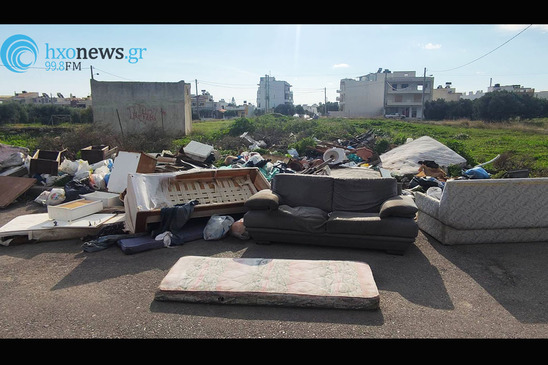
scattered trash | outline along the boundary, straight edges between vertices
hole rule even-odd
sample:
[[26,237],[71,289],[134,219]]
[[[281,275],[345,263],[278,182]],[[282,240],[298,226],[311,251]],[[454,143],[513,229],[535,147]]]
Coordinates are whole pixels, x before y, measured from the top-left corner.
[[230,216],[221,216],[214,214],[209,220],[203,232],[203,236],[204,240],[218,240],[223,238],[229,234],[231,226],[234,222],[234,218]]
[[443,191],[440,187],[431,187],[427,190],[426,194],[438,200],[441,200],[442,195]]
[[264,148],[267,146],[265,142],[263,140],[257,141],[250,136],[249,137],[248,132],[245,132],[239,137],[245,139],[249,144],[250,142],[249,149],[252,151],[256,150],[260,148]]
[[230,228],[230,234],[233,236],[242,240],[246,240],[250,239],[250,236],[244,224],[244,219],[242,218],[233,223]]
[[[217,240],[230,236],[243,240],[251,239],[243,218],[236,220],[228,214],[245,212],[243,205],[247,198],[260,190],[269,188],[273,178],[280,173],[329,175],[337,171],[357,169],[371,170],[383,177],[410,177],[403,182],[406,189],[423,191],[432,198],[441,199],[448,176],[447,167],[454,165],[461,166],[461,176],[457,179],[488,179],[492,176],[482,167],[497,160],[500,156],[471,168],[466,168],[466,159],[433,138],[426,136],[416,139],[408,138],[405,144],[391,149],[379,156],[376,146],[377,139],[372,129],[353,138],[324,141],[312,137],[313,145],[305,147],[287,148],[282,152],[265,152],[269,147],[264,140],[256,140],[247,131],[239,136],[247,145],[247,149],[235,155],[221,156],[214,146],[192,141],[175,153],[165,150],[155,154],[139,152],[121,151],[106,145],[95,145],[80,149],[82,159],[72,160],[65,158],[65,151],[37,151],[31,158],[28,149],[0,144],[0,177],[29,176],[23,180],[0,180],[7,184],[4,190],[11,194],[1,207],[5,207],[35,184],[45,189],[33,201],[48,208],[48,213],[23,217],[0,228],[0,244],[8,245],[13,235],[28,235],[29,240],[37,238],[42,240],[84,237],[83,252],[95,252],[117,245],[126,255],[163,247],[173,247],[196,239]],[[201,193],[202,198],[186,194],[188,189]],[[515,171],[515,176],[528,175],[528,171]],[[398,180],[400,193],[402,183]]]
[[197,161],[204,162],[211,155],[214,150],[213,146],[207,145],[196,141],[192,141],[186,145],[183,149],[184,153],[189,157]]
[[428,136],[424,136],[407,143],[396,147],[381,155],[382,167],[387,169],[398,175],[415,174],[418,172],[420,165],[419,161],[435,161],[439,166],[447,168],[452,165],[459,165],[464,166],[467,162],[465,158],[461,156],[448,147],[436,140]]
[[489,179],[490,175],[486,170],[479,166],[466,170],[462,170],[462,175],[467,177],[471,179]]

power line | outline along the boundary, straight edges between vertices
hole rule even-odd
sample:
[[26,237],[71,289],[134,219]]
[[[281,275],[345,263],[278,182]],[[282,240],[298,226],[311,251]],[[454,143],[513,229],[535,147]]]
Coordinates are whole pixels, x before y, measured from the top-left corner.
[[508,40],[494,49],[487,53],[467,63],[457,67],[451,69],[435,71],[429,71],[432,72],[443,72],[450,71],[464,67],[479,60],[480,59],[492,53],[503,46],[508,43],[515,38],[532,26],[532,23]]

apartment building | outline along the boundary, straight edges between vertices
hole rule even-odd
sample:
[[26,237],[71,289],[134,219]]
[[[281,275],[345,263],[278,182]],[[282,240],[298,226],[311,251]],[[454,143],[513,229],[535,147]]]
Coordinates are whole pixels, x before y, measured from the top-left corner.
[[415,71],[392,71],[379,69],[376,73],[372,73],[353,79],[341,79],[340,84],[339,96],[337,99],[339,103],[339,111],[336,115],[347,117],[378,117],[390,114],[398,114],[408,118],[421,119],[423,115],[423,108],[426,101],[432,100],[434,77],[416,76]]
[[267,75],[261,77],[257,93],[257,103],[256,108],[263,110],[266,112],[272,111],[275,107],[281,104],[293,104],[293,94],[291,90],[291,85],[285,81],[275,80],[275,77]]

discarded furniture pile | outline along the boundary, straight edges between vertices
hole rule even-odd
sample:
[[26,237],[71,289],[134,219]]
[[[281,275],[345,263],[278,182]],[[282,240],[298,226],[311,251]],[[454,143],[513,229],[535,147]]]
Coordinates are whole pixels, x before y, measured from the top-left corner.
[[[249,143],[249,149],[234,156],[226,156],[219,167],[221,157],[212,146],[192,141],[177,152],[165,151],[156,154],[124,151],[102,145],[81,149],[81,159],[74,161],[66,159],[63,151],[37,151],[32,157],[25,148],[0,145],[0,208],[5,208],[30,189],[40,192],[34,201],[48,209],[46,213],[20,215],[0,228],[0,244],[81,238],[84,252],[96,252],[116,245],[126,255],[201,240],[219,240],[231,235],[244,241],[251,238],[258,244],[279,242],[379,250],[402,255],[414,242],[420,229],[445,244],[544,241],[548,238],[548,178],[520,178],[522,172],[512,178],[494,179],[482,168],[489,162],[470,168],[464,158],[439,142],[427,136],[411,140],[380,155],[375,152],[375,135],[370,131],[349,140],[332,142],[318,141],[301,156],[292,148],[284,156],[260,154],[267,145],[245,133],[239,136]],[[306,306],[364,309],[377,309],[380,297],[368,264],[345,261],[274,260],[263,258],[241,260],[191,257],[182,257],[159,285],[156,299],[194,302]],[[448,177],[448,166],[459,166],[462,176]],[[197,282],[217,282],[217,287],[195,286]],[[205,267],[208,280],[201,280]]]

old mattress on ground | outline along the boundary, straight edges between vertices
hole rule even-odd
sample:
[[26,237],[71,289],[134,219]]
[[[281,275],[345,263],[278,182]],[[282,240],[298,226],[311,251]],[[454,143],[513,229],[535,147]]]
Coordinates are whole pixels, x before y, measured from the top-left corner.
[[328,260],[303,260],[248,258],[228,258],[188,256],[179,259],[161,282],[155,296],[155,300],[228,304],[264,305],[357,309],[373,310],[379,308],[379,294],[369,265],[364,262]]

